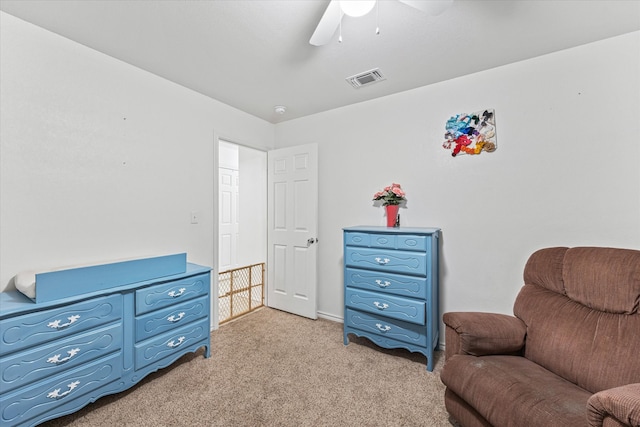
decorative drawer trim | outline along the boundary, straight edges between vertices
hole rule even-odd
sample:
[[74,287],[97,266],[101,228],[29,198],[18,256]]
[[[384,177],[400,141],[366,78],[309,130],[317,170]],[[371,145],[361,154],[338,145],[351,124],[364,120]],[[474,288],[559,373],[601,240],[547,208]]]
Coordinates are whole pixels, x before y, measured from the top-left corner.
[[396,249],[396,240],[397,236],[388,234],[370,234],[370,245],[371,247]]
[[135,366],[136,370],[143,368],[175,353],[182,353],[183,349],[191,346],[208,338],[209,334],[209,320],[205,319],[196,323],[192,323],[141,342],[135,345]]
[[418,275],[423,277],[427,277],[427,255],[423,252],[414,252],[393,250],[366,248],[345,247],[345,262],[346,266],[372,270],[385,271],[396,273]]
[[114,294],[109,296],[100,297],[41,312],[36,312],[4,319],[0,323],[0,345],[2,349],[2,354],[7,354],[27,348],[31,348],[35,345],[61,338],[108,323],[121,320],[123,314],[122,294]]
[[24,385],[57,374],[111,353],[118,351],[122,348],[122,324],[118,323],[107,327],[94,330],[65,339],[56,341],[48,345],[29,349],[0,359],[0,389],[5,393]]
[[202,274],[195,276],[186,278],[144,288],[137,290],[135,296],[136,314],[138,315],[169,306],[209,293],[210,283],[210,274]]
[[197,299],[186,301],[180,304],[146,314],[136,318],[136,341],[141,341],[164,332],[187,324],[204,317],[208,316],[209,312],[208,296],[204,296]]
[[122,356],[120,352],[109,357],[97,360],[90,364],[63,373],[40,383],[33,387],[26,387],[14,393],[3,393],[0,397],[0,424],[7,425],[13,425],[18,422],[30,419],[53,409],[101,387],[120,378],[122,371]]
[[344,232],[344,239],[345,245],[352,246],[397,249],[401,250],[424,251],[428,251],[431,237],[426,235],[409,234],[373,233],[351,232]]
[[427,346],[427,337],[425,332],[425,328],[414,324],[404,322],[397,320],[349,309],[346,309],[345,326],[355,328],[369,333],[423,347]]
[[344,232],[344,240],[346,245],[359,246],[368,247],[370,244],[370,233],[348,232]]
[[409,235],[398,235],[396,239],[396,248],[402,250],[429,251],[429,241],[430,237],[425,236]]
[[401,320],[419,325],[425,325],[426,319],[426,305],[424,301],[388,295],[347,287],[345,293],[345,302],[346,306],[352,308],[387,317]]
[[361,288],[366,290],[424,299],[427,299],[427,292],[428,278],[365,270],[354,268],[345,268],[345,286]]

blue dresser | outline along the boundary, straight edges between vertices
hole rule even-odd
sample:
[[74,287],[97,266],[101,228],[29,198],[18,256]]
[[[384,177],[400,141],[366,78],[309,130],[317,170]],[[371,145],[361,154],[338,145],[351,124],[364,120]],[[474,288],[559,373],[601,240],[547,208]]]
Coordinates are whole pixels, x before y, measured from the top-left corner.
[[434,366],[433,353],[438,344],[439,313],[438,308],[438,245],[440,228],[399,228],[359,226],[344,228],[344,344],[348,345],[348,334],[365,337],[384,348],[404,348],[410,351],[424,354],[427,359],[427,370],[432,371]]
[[[36,302],[17,292],[0,292],[0,426],[30,426],[73,412],[103,396],[128,389],[150,373],[171,364],[181,356],[204,346],[206,358],[210,356],[210,268],[184,262],[176,264],[182,272],[159,277],[153,264],[157,259],[152,259],[50,273],[51,283],[44,279],[38,285],[38,292],[44,295],[49,291],[58,291],[62,298]],[[153,279],[139,281],[141,275],[131,274],[140,271]]]

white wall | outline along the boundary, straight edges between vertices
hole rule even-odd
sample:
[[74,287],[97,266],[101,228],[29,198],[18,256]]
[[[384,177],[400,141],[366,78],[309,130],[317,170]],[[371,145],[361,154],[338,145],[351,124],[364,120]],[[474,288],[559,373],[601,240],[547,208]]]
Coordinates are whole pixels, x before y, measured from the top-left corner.
[[[407,209],[401,209],[401,225],[442,227],[441,284],[441,312],[474,310],[511,313],[514,298],[521,286],[524,263],[532,252],[542,247],[592,245],[640,248],[640,36],[637,32],[367,102],[275,125],[277,147],[315,142],[319,144],[320,181],[319,226],[319,311],[326,316],[342,318],[342,227],[361,224],[384,225],[383,209],[372,207],[372,194],[392,182],[401,183],[408,196]],[[496,111],[498,149],[493,153],[453,158],[442,146],[445,122],[451,115],[487,109],[492,107]]]
[[239,249],[238,256],[239,267],[266,262],[267,257],[267,152],[241,146],[239,146],[239,216],[240,226],[238,242]]
[[[232,135],[234,140],[250,146],[268,148],[274,145],[273,125],[4,13],[0,13],[0,235],[0,290],[10,287],[14,274],[25,269],[36,269],[144,255],[187,252],[190,261],[207,265],[216,265],[214,231],[217,215],[214,211],[214,138]],[[200,211],[200,224],[190,224],[190,211]]]

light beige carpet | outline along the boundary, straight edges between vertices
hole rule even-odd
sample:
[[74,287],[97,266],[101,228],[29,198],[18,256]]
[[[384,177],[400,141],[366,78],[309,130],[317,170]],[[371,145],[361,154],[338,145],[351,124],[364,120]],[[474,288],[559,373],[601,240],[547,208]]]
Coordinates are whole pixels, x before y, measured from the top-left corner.
[[113,396],[106,396],[76,413],[43,424],[49,426],[332,426],[450,426],[443,402],[444,386],[439,379],[444,357],[442,352],[437,352],[434,372],[425,371],[425,356],[403,350],[387,350],[378,348],[367,340],[351,336],[350,345],[344,346],[342,340],[342,324],[321,319],[315,321],[268,308],[262,309],[222,326],[212,333],[212,358],[204,359],[202,351],[184,356],[173,365],[151,375],[130,390]]

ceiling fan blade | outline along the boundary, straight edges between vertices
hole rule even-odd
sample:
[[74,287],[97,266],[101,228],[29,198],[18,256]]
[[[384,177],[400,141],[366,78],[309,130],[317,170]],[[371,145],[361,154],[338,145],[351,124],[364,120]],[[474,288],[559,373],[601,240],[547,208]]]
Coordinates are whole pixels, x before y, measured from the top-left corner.
[[340,7],[340,2],[337,0],[331,0],[320,21],[309,42],[311,45],[320,46],[329,43],[338,28],[343,15],[343,13]]
[[450,7],[453,0],[398,0],[400,2],[433,16],[440,14]]

